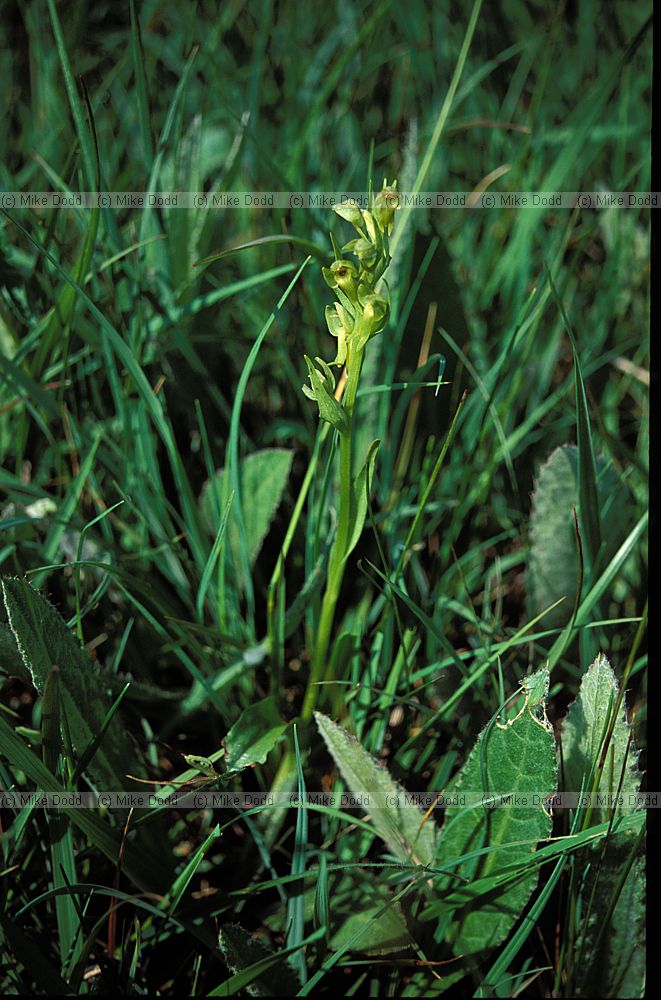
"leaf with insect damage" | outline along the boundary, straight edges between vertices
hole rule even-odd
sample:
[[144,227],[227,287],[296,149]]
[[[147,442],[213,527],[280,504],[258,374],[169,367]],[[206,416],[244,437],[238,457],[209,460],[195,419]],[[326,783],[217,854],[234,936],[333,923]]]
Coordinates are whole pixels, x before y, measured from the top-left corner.
[[511,718],[488,725],[479,735],[466,763],[445,796],[457,804],[447,808],[436,854],[436,865],[456,873],[434,881],[440,893],[439,903],[429,909],[444,925],[444,936],[458,956],[476,953],[501,944],[521,914],[537,883],[539,873],[532,864],[537,843],[551,835],[552,819],[543,801],[556,790],[557,772],[554,735],[545,713],[545,702],[548,692],[548,671],[544,669],[525,679]]

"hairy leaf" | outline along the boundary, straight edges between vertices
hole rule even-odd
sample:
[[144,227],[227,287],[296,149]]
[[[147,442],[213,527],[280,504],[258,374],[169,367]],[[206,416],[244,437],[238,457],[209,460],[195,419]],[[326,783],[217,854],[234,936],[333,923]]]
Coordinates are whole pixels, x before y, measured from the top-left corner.
[[[578,996],[638,997],[643,995],[645,980],[645,870],[636,836],[616,831],[604,844],[586,849],[578,857],[584,874],[581,887],[581,908],[583,919],[574,968],[574,982]],[[596,790],[614,802],[614,809],[605,800],[603,806],[593,806],[591,817],[594,823],[606,822],[614,812],[615,818],[636,811],[640,779],[628,721],[623,706],[613,721],[619,690],[617,679],[606,657],[599,654],[583,676],[578,696],[562,725],[564,790],[574,792]],[[595,778],[601,760],[604,764],[597,786]],[[610,731],[608,746],[604,745]]]
[[[640,777],[637,767],[637,756],[630,738],[631,732],[623,706],[613,724],[612,716],[619,692],[619,685],[609,661],[603,654],[599,654],[583,676],[576,701],[571,705],[562,725],[562,746],[563,788],[568,792],[592,791],[592,774],[603,754],[604,765],[597,791],[614,796],[620,788],[622,800],[616,811],[616,815],[627,814],[636,808],[635,796],[639,789]],[[594,823],[604,822],[610,818],[611,811],[607,804],[604,808],[594,807],[591,815]],[[604,746],[605,734],[613,727],[608,746]]]
[[[109,688],[104,687],[101,675],[60,616],[42,594],[21,579],[5,578],[2,582],[6,612],[22,659],[38,692],[42,693],[52,667],[56,665],[59,669],[61,707],[66,719],[74,748],[79,758],[102,728],[107,713],[113,703]],[[103,790],[122,790],[126,783],[124,777],[127,773],[140,773],[142,768],[120,719],[116,714],[110,722],[102,742],[89,765],[89,772]]]
[[[240,499],[236,498],[230,511],[227,531],[232,560],[236,568],[242,566],[241,551],[241,537],[235,511],[236,504],[240,501],[248,549],[249,563],[253,565],[260,551],[272,520],[279,505],[289,476],[293,454],[291,450],[269,447],[243,458],[239,464]],[[218,512],[223,504],[223,498],[230,493],[226,470],[219,470],[214,477],[204,485],[200,501],[203,517],[211,534],[215,537],[219,526]]]
[[300,988],[300,981],[287,961],[280,959],[265,945],[256,939],[244,928],[237,924],[226,924],[220,928],[219,943],[228,968],[235,973],[240,973],[261,962],[265,964],[264,972],[256,977],[244,987],[252,996],[296,996]]
[[360,744],[354,737],[320,713],[315,713],[316,722],[327,747],[351,793],[357,799],[363,799],[376,833],[388,846],[394,855],[404,862],[425,865],[431,863],[435,850],[436,828],[430,817],[424,824],[424,816],[418,806],[412,801],[403,788],[394,781],[386,769],[377,762]]
[[[537,685],[533,684],[522,694],[518,713],[506,723],[491,724],[482,731],[461,772],[445,794],[458,799],[457,805],[447,809],[436,855],[436,866],[450,869],[468,881],[462,884],[450,876],[439,883],[441,894],[451,888],[465,900],[465,905],[447,915],[446,937],[457,955],[475,953],[501,944],[521,914],[537,882],[537,872],[524,872],[483,894],[472,890],[472,884],[489,876],[495,876],[506,867],[515,874],[517,865],[529,862],[538,842],[549,837],[553,820],[542,804],[544,797],[555,791],[557,771],[553,731],[546,718],[544,704]],[[511,801],[487,809],[479,803],[484,799],[498,803],[501,795],[514,795]]]
[[[541,468],[534,490],[530,526],[530,552],[528,572],[529,613],[534,616],[561,598],[563,602],[543,617],[542,625],[549,628],[562,627],[570,618],[576,595],[578,576],[577,546],[575,532],[573,510],[579,504],[578,470],[578,448],[567,445],[556,449]],[[598,495],[605,540],[601,563],[612,556],[626,536],[628,521],[627,495],[612,467],[607,467],[602,458],[597,461]]]

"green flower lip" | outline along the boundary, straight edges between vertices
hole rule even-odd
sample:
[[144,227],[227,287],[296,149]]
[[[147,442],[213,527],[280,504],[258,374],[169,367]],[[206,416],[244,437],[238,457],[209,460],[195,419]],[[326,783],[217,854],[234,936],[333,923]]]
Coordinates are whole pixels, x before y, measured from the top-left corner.
[[330,268],[322,268],[322,272],[324,279],[330,288],[334,289],[339,288],[348,296],[350,300],[354,300],[357,290],[359,274],[357,268],[351,262],[343,260],[333,262]]

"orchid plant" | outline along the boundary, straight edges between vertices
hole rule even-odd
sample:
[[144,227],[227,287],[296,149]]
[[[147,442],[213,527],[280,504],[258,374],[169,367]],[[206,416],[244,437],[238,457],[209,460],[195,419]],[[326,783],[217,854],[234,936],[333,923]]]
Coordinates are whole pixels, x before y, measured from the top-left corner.
[[[329,560],[327,580],[302,712],[303,720],[310,719],[315,707],[319,683],[328,679],[327,657],[336,608],[347,559],[359,539],[365,520],[370,481],[379,441],[375,441],[370,448],[365,462],[357,474],[353,471],[352,434],[355,406],[364,354],[368,342],[385,328],[390,310],[388,288],[383,276],[391,260],[389,242],[398,201],[396,182],[389,186],[384,179],[382,190],[370,197],[367,209],[361,209],[353,200],[334,207],[334,212],[354,227],[357,236],[340,248],[331,236],[336,261],[321,270],[326,283],[335,292],[337,300],[326,308],[326,320],[330,333],[338,340],[335,360],[329,364],[320,358],[313,360],[305,356],[310,385],[303,386],[303,393],[318,404],[320,417],[338,431],[340,458],[339,506],[336,533]],[[331,366],[345,367],[346,378],[341,396]],[[357,262],[345,258],[344,254],[352,254]]]

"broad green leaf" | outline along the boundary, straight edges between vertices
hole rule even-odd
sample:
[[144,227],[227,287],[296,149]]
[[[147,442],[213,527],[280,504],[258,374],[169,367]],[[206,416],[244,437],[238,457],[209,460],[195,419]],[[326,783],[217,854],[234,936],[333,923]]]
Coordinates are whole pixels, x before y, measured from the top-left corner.
[[[2,582],[6,612],[22,659],[38,692],[42,693],[47,678],[53,666],[59,667],[60,703],[70,731],[74,750],[80,758],[102,727],[107,713],[113,703],[109,685],[104,686],[102,674],[66,626],[65,622],[42,594],[21,579],[5,578]],[[89,765],[89,772],[102,790],[121,790],[126,786],[125,775],[140,773],[142,768],[120,719],[116,714],[110,721],[104,738]]]
[[25,677],[27,672],[21,656],[19,652],[15,638],[9,626],[3,622],[0,622],[0,671],[10,676]]
[[62,748],[60,713],[59,670],[58,666],[53,666],[45,680],[41,710],[41,736],[42,758],[45,765],[53,774],[57,774]]
[[[561,736],[562,744],[563,788],[568,792],[592,791],[592,775],[604,751],[603,743],[618,698],[619,686],[609,661],[603,654],[599,654],[583,676],[576,701],[571,705],[562,725]],[[637,756],[630,740],[630,728],[623,706],[621,706],[605,755],[603,769],[597,791],[614,796],[621,784],[622,805],[617,806],[616,816],[634,811],[636,803],[629,799],[639,790],[640,778],[636,762]],[[593,808],[591,815],[593,824],[610,819],[611,811],[607,805],[603,808]]]
[[260,963],[264,963],[264,972],[245,984],[246,991],[254,996],[296,996],[300,988],[300,982],[295,972],[285,959],[286,955],[277,956],[264,944],[255,938],[244,928],[237,924],[227,924],[220,927],[219,944],[228,968],[234,973],[241,973]]
[[[445,794],[461,798],[459,804],[447,809],[437,848],[435,865],[450,869],[468,881],[463,884],[453,878],[444,878],[437,884],[441,896],[453,888],[466,902],[464,906],[447,914],[446,938],[457,955],[476,953],[501,944],[521,914],[536,885],[538,873],[529,872],[487,892],[472,891],[471,886],[479,880],[498,875],[500,869],[527,863],[539,841],[549,837],[553,821],[542,804],[533,804],[555,791],[557,773],[554,735],[545,713],[544,701],[540,696],[539,686],[535,681],[521,696],[517,713],[508,722],[489,724],[480,734],[461,772]],[[488,809],[480,805],[482,797],[492,799],[513,793],[519,800]],[[495,848],[456,864],[455,860],[490,847]],[[520,805],[521,796],[527,797],[529,804]]]
[[[609,838],[603,856],[598,846],[586,849],[579,854],[577,863],[583,875],[581,882],[581,927],[574,953],[573,981],[574,995],[582,997],[635,998],[644,996],[646,963],[645,863],[634,836],[618,833]],[[629,869],[632,851],[637,852]]]
[[[250,565],[254,565],[274,515],[280,503],[289,475],[293,454],[291,450],[272,448],[255,452],[239,462],[240,498]],[[226,470],[221,470],[204,485],[200,501],[203,518],[211,534],[216,537],[219,526],[218,512],[225,496],[229,496],[230,491]],[[229,514],[227,533],[232,561],[236,569],[242,566],[240,532],[234,508],[237,502],[236,497]]]
[[[543,623],[547,628],[562,627],[570,619],[576,596],[578,576],[577,547],[574,523],[573,508],[579,506],[578,461],[578,448],[568,445],[555,449],[541,469],[534,489],[530,527],[530,553],[528,571],[528,595],[531,615],[539,614],[547,607],[564,597],[564,601],[544,616]],[[597,460],[598,495],[605,542],[600,562],[608,561],[626,536],[629,519],[626,493],[612,467],[607,467],[602,459]]]
[[243,711],[237,722],[233,725],[225,738],[226,764],[229,771],[237,771],[256,763],[264,763],[267,756],[287,729],[287,724],[283,722],[274,697],[269,697],[250,706]]
[[[607,983],[599,985],[598,995],[605,997],[632,998],[643,997],[645,993],[646,961],[646,871],[644,858],[639,856],[635,859],[622,887],[614,909],[602,937],[601,945],[596,955],[593,967],[601,972]],[[624,838],[618,839],[607,852],[607,870],[602,878],[610,877],[611,885],[627,860],[623,847]],[[595,895],[602,908],[607,891],[602,880],[600,894]],[[631,844],[626,842],[627,853],[631,848]],[[604,949],[608,954],[604,962]],[[617,884],[611,891],[617,891]]]
[[394,781],[386,769],[367,752],[354,737],[320,713],[315,713],[316,722],[325,743],[352,795],[358,800],[363,800],[376,834],[384,841],[395,856],[405,863],[426,865],[431,863],[435,854],[436,828],[431,817],[423,824],[424,814],[403,788]]
[[[579,944],[579,956],[574,969],[576,988],[580,996],[638,997],[643,995],[645,979],[645,874],[644,861],[638,852],[627,872],[637,842],[634,834],[617,832],[608,839],[604,849],[600,845],[582,852],[580,859],[585,872],[581,894],[583,921]],[[636,811],[635,797],[641,783],[629,724],[622,705],[613,724],[613,717],[619,693],[619,685],[607,658],[600,654],[584,674],[576,701],[572,704],[562,726],[564,789],[571,792],[590,791],[594,786],[599,763],[603,758],[604,764],[597,788],[600,793],[611,796],[621,794],[614,815],[621,816]],[[606,805],[592,809],[592,823],[607,822],[613,810]],[[604,753],[604,740],[612,727],[609,744]]]

